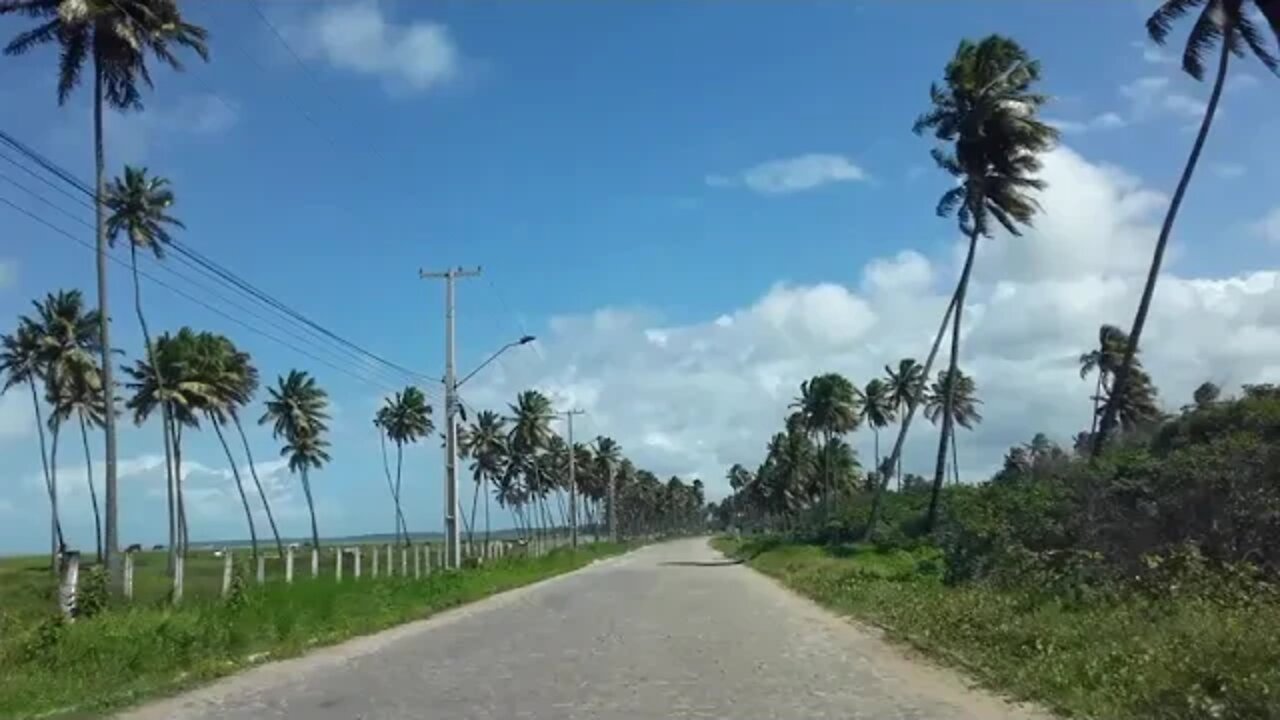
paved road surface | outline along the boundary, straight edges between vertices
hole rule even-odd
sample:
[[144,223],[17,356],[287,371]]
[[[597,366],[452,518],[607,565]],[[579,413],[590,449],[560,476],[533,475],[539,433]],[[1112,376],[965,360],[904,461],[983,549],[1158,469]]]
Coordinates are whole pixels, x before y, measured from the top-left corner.
[[728,564],[701,540],[684,540],[652,547],[430,619],[316,652],[306,657],[262,666],[182,697],[148,706],[124,715],[129,720],[231,720],[267,718],[298,720],[571,720],[593,718],[602,720],[724,718],[740,719],[997,720],[1044,717],[1024,708],[1015,708],[977,690],[951,672],[908,660],[903,652],[825,612],[744,566]]

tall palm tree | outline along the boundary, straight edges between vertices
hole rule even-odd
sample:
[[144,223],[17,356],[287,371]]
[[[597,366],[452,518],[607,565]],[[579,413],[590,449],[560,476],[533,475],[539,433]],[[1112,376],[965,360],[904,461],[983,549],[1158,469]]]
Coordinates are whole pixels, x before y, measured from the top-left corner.
[[464,454],[472,460],[471,468],[475,484],[470,523],[472,535],[468,542],[474,542],[475,515],[479,496],[483,490],[486,499],[485,510],[485,545],[489,544],[491,529],[488,484],[503,476],[507,459],[507,432],[504,419],[493,411],[485,410],[479,413],[470,427],[463,435],[462,447]]
[[[39,45],[57,44],[60,51],[57,87],[58,104],[63,104],[78,85],[87,60],[93,64],[93,126],[96,191],[96,268],[97,298],[100,312],[101,360],[104,387],[115,387],[110,349],[107,262],[106,180],[104,136],[104,104],[118,111],[142,110],[140,86],[153,87],[147,61],[150,55],[178,71],[183,67],[173,49],[185,47],[208,61],[207,31],[182,19],[175,0],[0,0],[0,15],[16,13],[38,20],[39,25],[16,36],[4,49],[7,55],[20,55]],[[105,432],[106,554],[113,575],[119,582],[121,565],[113,560],[118,546],[118,512],[114,391],[106,394]]]
[[[1021,235],[1020,225],[1030,226],[1039,206],[1033,194],[1046,186],[1036,175],[1042,165],[1037,155],[1052,148],[1058,133],[1035,115],[1048,99],[1031,88],[1040,80],[1040,66],[1015,41],[994,34],[977,43],[963,40],[945,71],[945,87],[931,86],[932,108],[915,122],[915,133],[931,131],[937,140],[955,144],[952,150],[936,148],[931,152],[937,164],[958,182],[943,194],[936,209],[940,217],[956,214],[959,228],[968,238],[968,250],[954,298],[948,376],[956,376],[960,350],[960,332],[965,299],[979,238],[994,236],[992,219],[1013,236]],[[945,477],[947,443],[952,441],[954,415],[949,408],[944,411],[934,481],[935,500]],[[932,502],[927,525],[931,530],[936,516],[936,502]],[[950,402],[954,395],[948,394],[943,400]]]
[[[940,371],[937,379],[927,391],[924,402],[924,414],[932,423],[937,424],[945,412],[951,412],[953,426],[958,425],[966,429],[972,430],[973,425],[982,421],[982,416],[976,407],[982,403],[976,396],[976,385],[972,378],[957,369],[957,381],[954,386],[954,391],[948,399],[949,382],[946,371]],[[958,482],[959,474],[955,442],[951,444],[952,454],[952,465],[955,481]]]
[[526,390],[519,394],[515,403],[509,406],[511,428],[508,435],[509,464],[508,471],[514,473],[523,480],[527,501],[537,504],[537,516],[545,529],[547,519],[545,503],[545,497],[549,489],[547,479],[543,473],[547,464],[544,456],[551,446],[553,434],[550,425],[554,415],[550,400],[537,390]]
[[22,317],[16,330],[0,339],[0,372],[4,372],[4,380],[1,392],[6,392],[19,385],[26,384],[30,390],[36,422],[43,473],[50,504],[52,532],[51,565],[56,570],[58,557],[64,549],[65,545],[58,514],[56,489],[53,485],[49,467],[48,450],[38,384],[43,383],[44,375],[40,354],[42,345],[39,328],[30,318]]
[[1121,363],[1128,338],[1121,329],[1112,325],[1104,324],[1099,328],[1098,347],[1080,355],[1079,359],[1081,379],[1085,379],[1091,373],[1096,373],[1095,391],[1092,397],[1093,403],[1093,416],[1091,425],[1090,436],[1096,433],[1104,391],[1109,391],[1113,379]]
[[[903,418],[898,437],[902,437],[902,430],[906,428],[917,403],[923,393],[927,370],[912,358],[901,358],[896,370],[885,364],[886,380],[889,387],[889,401],[895,413]],[[881,475],[881,482],[886,485],[890,476],[896,472],[900,489],[901,485],[901,461],[900,446],[895,444],[895,450],[885,468],[877,464],[877,470]],[[950,307],[942,323],[944,328],[950,316]],[[935,354],[941,338],[940,333],[934,343]]]
[[[160,371],[156,378],[162,393],[165,381],[163,366],[157,364],[152,349],[151,337],[142,306],[141,287],[138,272],[138,250],[151,251],[158,260],[164,257],[164,247],[172,243],[169,227],[183,228],[181,221],[168,214],[175,200],[167,180],[157,177],[147,177],[146,170],[126,166],[123,178],[115,178],[107,187],[105,204],[110,214],[106,222],[108,243],[113,246],[123,233],[129,244],[135,311],[143,337],[148,363]],[[161,406],[163,428],[165,433],[166,473],[170,518],[170,547],[175,546],[175,503],[177,479],[180,469],[168,449],[177,444],[169,434],[175,431],[174,419],[168,415],[168,404]]]
[[[1123,397],[1133,371],[1132,364],[1138,349],[1153,298],[1164,254],[1180,207],[1203,149],[1223,91],[1232,52],[1241,57],[1245,56],[1244,45],[1273,73],[1280,71],[1280,62],[1265,44],[1261,33],[1245,9],[1246,0],[1164,0],[1146,22],[1147,33],[1156,44],[1164,45],[1175,22],[1197,8],[1199,13],[1186,42],[1182,60],[1183,70],[1198,81],[1203,80],[1206,55],[1218,42],[1218,64],[1213,86],[1204,116],[1170,203],[1154,248],[1152,260],[1121,363],[1115,376],[1113,397]],[[1119,407],[1109,401],[1104,410],[1094,442],[1094,456],[1100,453],[1116,423]],[[1269,22],[1280,41],[1280,6],[1272,0],[1251,0]]]
[[894,421],[896,408],[894,400],[895,388],[881,379],[875,378],[868,382],[862,392],[861,420],[872,428],[874,439],[875,465],[876,472],[880,472],[880,456],[879,431]]
[[398,545],[401,529],[408,529],[397,496],[394,480],[391,473],[387,447],[388,429],[392,421],[391,398],[386,398],[383,406],[376,411],[373,423],[379,434],[384,475],[395,512],[393,520],[395,527],[396,541]]
[[403,449],[406,444],[412,444],[431,433],[434,427],[431,417],[431,410],[422,391],[417,387],[409,386],[402,392],[397,392],[387,403],[387,413],[385,417],[387,436],[396,444],[396,471],[393,496],[397,518],[403,526],[403,543],[409,544],[409,531],[403,519],[401,504],[401,485],[403,458]]
[[89,428],[100,429],[105,423],[106,403],[102,385],[101,372],[91,355],[84,360],[74,361],[57,378],[57,383],[48,389],[52,410],[49,422],[54,431],[73,416],[77,419],[82,439],[87,481],[95,525],[95,538],[96,556],[99,563],[104,562],[101,514],[93,478],[92,458],[88,438]]
[[617,530],[617,504],[618,496],[617,491],[619,467],[622,459],[621,448],[618,443],[611,438],[604,436],[597,436],[595,443],[595,460],[596,472],[603,480],[606,486],[605,496],[606,508],[606,521],[610,541],[615,543],[618,539]]
[[326,450],[329,445],[324,436],[328,429],[327,394],[319,387],[314,378],[304,371],[291,370],[288,375],[277,378],[277,387],[269,388],[269,397],[265,404],[266,409],[259,421],[260,425],[272,424],[273,438],[285,440],[280,454],[288,459],[290,471],[300,475],[311,523],[313,549],[319,549],[318,529],[308,470],[321,468],[330,458]]
[[[831,445],[831,440],[854,430],[860,421],[860,398],[857,390],[851,381],[837,373],[826,373],[802,382],[799,396],[790,405],[799,412],[799,419],[804,430],[821,439],[821,446],[824,453]],[[829,510],[830,493],[834,479],[829,473],[824,477],[820,493],[825,507]],[[823,462],[824,469],[830,470],[831,463]]]
[[250,475],[254,483],[268,521],[279,556],[283,557],[285,553],[284,547],[270,503],[258,473],[250,446],[240,418],[240,411],[251,402],[259,386],[259,374],[248,353],[237,350],[233,344],[223,349],[223,370],[225,383],[221,406],[222,411],[236,428],[244,450]]

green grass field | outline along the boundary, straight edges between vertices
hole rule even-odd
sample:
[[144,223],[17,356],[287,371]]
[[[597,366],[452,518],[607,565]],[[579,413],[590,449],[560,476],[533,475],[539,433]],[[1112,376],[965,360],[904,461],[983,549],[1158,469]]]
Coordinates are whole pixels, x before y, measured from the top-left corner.
[[356,583],[347,575],[342,583],[334,583],[331,553],[319,580],[309,578],[309,561],[299,561],[295,569],[301,576],[291,585],[277,580],[258,587],[250,581],[229,602],[219,598],[222,559],[193,557],[189,564],[187,597],[179,608],[168,605],[163,553],[145,554],[146,565],[138,564],[137,600],[129,606],[120,604],[95,617],[65,624],[52,620],[52,577],[43,559],[9,560],[0,565],[0,598],[6,612],[0,648],[0,717],[82,716],[95,714],[205,682],[267,658],[278,658],[431,615],[435,612],[584,566],[595,559],[623,552],[626,545],[605,543],[553,551],[541,557],[512,556],[459,571],[437,572],[419,580],[400,577],[369,579],[367,557],[364,577]]
[[766,540],[716,539],[716,547],[830,608],[884,628],[889,636],[966,670],[993,689],[1042,703],[1067,716],[1121,720],[1153,718],[1176,720],[1280,718],[1280,603],[1272,596],[1226,603],[1188,594],[1156,598],[1134,594],[1077,601],[1028,588],[1019,592],[978,583],[947,587],[942,581],[942,556],[937,548],[880,551],[861,545],[823,547]]

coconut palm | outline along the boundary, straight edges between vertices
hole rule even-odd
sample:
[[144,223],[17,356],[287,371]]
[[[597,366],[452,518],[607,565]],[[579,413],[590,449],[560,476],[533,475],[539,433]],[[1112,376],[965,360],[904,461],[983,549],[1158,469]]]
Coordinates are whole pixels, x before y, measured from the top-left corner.
[[[926,369],[913,358],[901,358],[896,370],[889,365],[885,365],[886,381],[889,387],[889,400],[895,414],[903,418],[900,430],[900,440],[890,458],[892,462],[883,467],[878,463],[876,468],[881,477],[882,483],[886,485],[890,476],[896,472],[901,487],[901,463],[900,444],[902,435],[901,430],[907,427],[909,419],[922,395],[926,376]],[[941,334],[934,342],[935,353],[940,342]],[[942,324],[944,328],[950,315],[950,308]]]
[[[1154,42],[1164,45],[1175,22],[1195,10],[1199,11],[1186,42],[1182,59],[1183,70],[1198,81],[1203,80],[1206,56],[1217,42],[1218,65],[1209,100],[1190,153],[1172,197],[1158,236],[1145,285],[1128,338],[1128,342],[1114,381],[1115,392],[1108,397],[1123,397],[1133,371],[1132,363],[1137,352],[1153,298],[1164,254],[1179,210],[1203,149],[1224,89],[1231,53],[1245,57],[1244,45],[1273,73],[1280,71],[1280,62],[1264,40],[1262,33],[1245,8],[1246,4],[1254,5],[1270,24],[1275,35],[1280,41],[1280,4],[1269,0],[1164,0],[1146,22],[1147,33]],[[1110,401],[1105,407],[1094,442],[1094,454],[1101,452],[1109,434],[1114,428],[1120,408]]]
[[401,530],[408,529],[397,496],[394,480],[391,473],[387,445],[388,433],[387,429],[391,422],[392,411],[390,405],[391,399],[387,398],[384,405],[376,411],[373,423],[379,434],[384,475],[395,512],[393,520],[396,530],[396,540],[398,544]]
[[223,369],[225,383],[221,406],[222,411],[236,428],[244,450],[249,471],[265,513],[280,557],[284,556],[285,550],[270,503],[258,473],[250,446],[240,418],[240,410],[251,402],[259,386],[259,374],[248,353],[240,351],[232,345],[224,349],[223,359],[224,363]]
[[291,370],[287,376],[278,377],[277,386],[269,389],[269,397],[265,404],[266,409],[259,421],[260,425],[272,424],[273,438],[285,440],[280,454],[287,458],[290,471],[299,474],[310,516],[313,549],[319,549],[318,529],[308,470],[321,468],[330,458],[326,450],[329,444],[324,436],[327,431],[327,393],[319,387],[314,378],[304,371]]
[[1081,379],[1085,379],[1091,373],[1096,373],[1095,393],[1093,395],[1093,416],[1090,435],[1096,434],[1104,391],[1109,391],[1111,382],[1120,366],[1127,343],[1127,337],[1121,329],[1113,325],[1105,324],[1099,328],[1098,347],[1086,353],[1081,354],[1079,358]]
[[[104,105],[119,111],[141,110],[143,106],[140,85],[153,86],[147,62],[150,55],[178,71],[183,68],[173,49],[188,48],[207,61],[206,30],[183,20],[175,0],[0,0],[0,15],[21,14],[39,21],[36,27],[18,34],[4,49],[7,55],[21,55],[39,45],[56,44],[60,52],[57,81],[58,103],[63,104],[79,84],[87,60],[91,62],[93,82],[93,126],[96,192],[96,277],[102,347],[100,362],[104,387],[114,387],[109,335],[109,312],[106,269],[108,237],[106,215],[104,123]],[[109,561],[117,550],[116,446],[114,393],[108,393],[105,420],[106,553]],[[114,573],[120,566],[109,562]]]
[[[973,425],[982,421],[982,416],[976,407],[982,403],[976,396],[976,385],[972,378],[957,369],[954,376],[957,378],[954,384],[949,381],[949,371],[940,371],[937,380],[930,385],[924,400],[924,415],[934,424],[941,422],[946,423],[945,413],[951,413],[950,422],[953,428],[956,424],[971,431]],[[958,482],[959,474],[956,448],[953,441],[952,446],[952,465],[955,481]],[[935,482],[933,493],[940,493],[940,486]],[[936,512],[936,498],[931,498],[931,506]]]
[[868,382],[862,392],[861,415],[861,420],[871,427],[874,437],[875,467],[879,473],[880,465],[879,431],[894,421],[896,408],[894,400],[894,388],[883,380],[878,378],[874,378]]
[[[421,390],[413,386],[409,386],[402,392],[398,392],[388,400],[385,408],[387,412],[382,418],[387,436],[396,445],[396,470],[393,497],[397,518],[403,529],[403,543],[409,544],[409,531],[404,521],[400,499],[404,446],[412,444],[431,433],[434,427],[431,417],[432,410]],[[399,529],[397,535],[399,541]]]
[[474,542],[475,515],[479,496],[482,491],[486,498],[485,511],[485,544],[488,545],[491,531],[488,484],[502,476],[505,468],[507,432],[504,419],[493,411],[484,410],[479,413],[470,427],[463,435],[461,446],[464,454],[472,460],[471,468],[475,484],[470,523],[472,535],[468,542]]
[[[994,34],[976,43],[964,39],[945,70],[945,87],[931,86],[932,108],[915,122],[915,133],[931,131],[937,140],[955,145],[951,150],[936,148],[931,152],[937,164],[958,183],[943,194],[936,209],[940,216],[957,215],[959,229],[968,237],[968,250],[954,298],[948,376],[956,376],[960,350],[960,333],[965,297],[980,237],[993,237],[996,223],[1013,236],[1021,235],[1020,226],[1030,225],[1039,207],[1034,194],[1046,186],[1036,175],[1041,166],[1038,155],[1052,148],[1058,133],[1035,116],[1048,98],[1032,89],[1040,77],[1039,65],[1015,41]],[[947,442],[952,442],[954,412],[944,410],[934,480],[935,492],[926,526],[931,529],[936,518],[936,499],[945,476]],[[948,403],[954,396],[948,393],[944,399]]]
[[511,414],[507,419],[511,424],[507,443],[509,455],[508,471],[515,474],[523,480],[526,502],[537,503],[537,516],[545,529],[547,517],[545,497],[550,488],[543,472],[547,467],[547,458],[543,457],[551,447],[553,435],[550,425],[554,415],[550,400],[538,390],[527,390],[519,394],[515,403],[509,406]]
[[596,473],[605,482],[606,522],[610,541],[616,542],[618,538],[617,531],[617,491],[619,466],[622,459],[620,446],[611,438],[604,436],[597,436],[595,443],[595,453],[594,458]]
[[[134,290],[135,311],[143,337],[147,358],[152,367],[162,370],[156,379],[162,389],[165,381],[162,364],[158,366],[153,355],[151,337],[142,306],[141,287],[138,272],[138,250],[149,251],[158,259],[164,258],[164,247],[172,243],[169,227],[183,228],[183,224],[168,213],[175,200],[167,180],[157,177],[147,177],[146,170],[126,166],[123,178],[115,178],[107,187],[105,204],[110,214],[106,222],[108,243],[114,246],[123,234],[129,244],[130,260]],[[166,434],[166,475],[169,501],[170,523],[170,547],[174,547],[176,487],[180,470],[177,461],[169,455],[169,448],[177,444],[173,438]],[[167,404],[162,409],[162,423],[165,433],[171,433],[176,429],[173,418],[167,416]]]
[[104,561],[101,514],[93,478],[92,458],[88,438],[89,428],[100,429],[105,425],[106,402],[103,390],[101,372],[92,356],[88,355],[85,359],[68,363],[65,371],[56,376],[56,383],[48,388],[48,397],[52,407],[50,419],[51,432],[55,434],[62,424],[74,416],[78,423],[82,439],[88,488],[94,517],[96,556],[99,563]]
[[[799,419],[804,430],[821,439],[823,450],[831,446],[831,440],[854,430],[860,421],[860,398],[857,390],[851,381],[838,373],[826,373],[801,383],[799,396],[789,406],[799,411]],[[824,476],[820,492],[825,506],[829,509],[829,498],[834,479],[829,473]],[[824,469],[829,471],[832,465],[828,462],[823,462]]]
[[66,548],[58,515],[56,490],[52,484],[48,459],[48,448],[38,386],[43,382],[44,374],[40,359],[41,342],[39,328],[31,319],[22,317],[16,330],[0,339],[0,372],[4,373],[3,387],[0,392],[6,392],[19,385],[26,384],[30,390],[36,422],[43,473],[46,487],[50,499],[53,546],[51,550],[51,565],[56,568],[57,556]]

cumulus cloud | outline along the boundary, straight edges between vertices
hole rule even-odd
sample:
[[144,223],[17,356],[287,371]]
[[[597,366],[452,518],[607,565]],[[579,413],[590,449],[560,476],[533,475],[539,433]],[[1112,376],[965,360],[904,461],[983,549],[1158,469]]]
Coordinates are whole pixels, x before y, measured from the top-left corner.
[[1098,130],[1111,130],[1126,127],[1129,123],[1116,112],[1109,111],[1097,115],[1085,121],[1076,121],[1061,119],[1046,119],[1047,123],[1064,133],[1077,134]]
[[399,92],[422,92],[435,89],[455,79],[460,71],[461,55],[446,25],[428,21],[397,23],[389,20],[380,4],[374,0],[361,1],[323,7],[289,32],[299,39],[302,52],[312,57],[319,57],[338,68],[380,78],[388,90]]
[[794,157],[769,161],[753,166],[733,175],[712,174],[705,177],[705,183],[712,187],[727,187],[742,186],[759,194],[772,195],[790,194],[810,190],[833,183],[863,181],[869,179],[864,170],[845,156],[837,154],[812,153]]
[[[700,475],[714,496],[728,492],[723,473],[733,462],[758,463],[769,435],[777,431],[800,382],[815,373],[838,370],[860,384],[883,373],[883,366],[905,356],[924,358],[947,302],[958,265],[954,252],[932,259],[911,250],[870,261],[857,276],[811,285],[774,285],[746,306],[708,314],[704,321],[672,325],[650,309],[614,308],[554,319],[542,340],[543,356],[509,364],[470,388],[467,402],[476,407],[501,407],[520,390],[532,386],[587,409],[582,432],[607,431],[641,465],[661,474]],[[962,475],[976,480],[992,472],[1007,448],[1041,430],[1063,443],[1089,423],[1089,386],[1078,377],[1077,357],[1092,345],[1101,322],[1125,323],[1137,301],[1164,197],[1119,169],[1091,162],[1065,147],[1046,157],[1044,176],[1051,184],[1042,199],[1045,211],[1025,237],[983,240],[966,313],[962,365],[976,377],[987,421],[959,437]],[[1280,272],[1264,271],[1223,278],[1163,275],[1146,334],[1144,359],[1170,408],[1180,407],[1198,383],[1210,379],[1228,388],[1280,375]],[[936,431],[922,422],[908,442],[905,468],[927,473],[936,447]],[[865,428],[853,437],[865,467],[873,464],[874,438]]]

